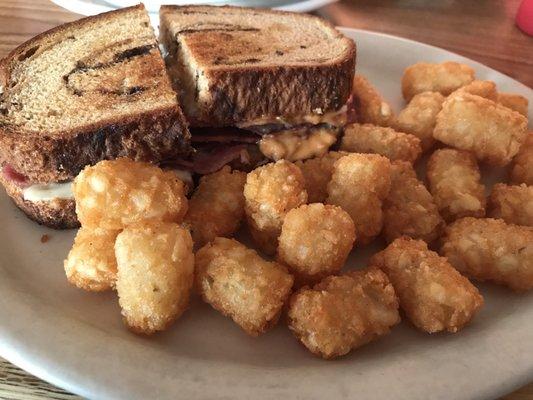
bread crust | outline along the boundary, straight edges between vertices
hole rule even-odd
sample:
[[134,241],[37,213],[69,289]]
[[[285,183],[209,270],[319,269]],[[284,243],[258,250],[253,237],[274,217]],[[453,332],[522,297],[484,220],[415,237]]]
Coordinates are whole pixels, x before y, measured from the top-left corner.
[[25,213],[27,217],[40,224],[55,229],[68,229],[80,227],[77,218],[75,208],[75,199],[55,199],[51,201],[45,201],[33,202],[25,200],[23,196],[23,190],[12,181],[8,181],[2,173],[0,173],[0,182],[17,207]]
[[66,132],[62,135],[49,135],[39,132],[23,132],[15,130],[8,126],[0,127],[0,161],[7,162],[18,172],[26,176],[31,183],[46,183],[73,179],[85,166],[94,164],[101,160],[126,157],[139,161],[161,161],[189,152],[189,135],[183,115],[176,106],[126,118],[106,121],[88,125],[82,130]]
[[[136,160],[151,161],[160,161],[188,153],[190,149],[189,143],[190,135],[185,118],[176,101],[176,105],[166,105],[151,111],[126,117],[111,118],[77,128],[69,129],[51,134],[44,131],[30,131],[8,124],[0,124],[0,162],[7,162],[18,172],[25,175],[31,183],[46,183],[73,179],[86,165],[93,164],[104,159],[111,159],[123,156]],[[0,85],[4,87],[8,86],[12,69],[19,59],[37,45],[88,21],[105,21],[119,14],[126,14],[135,10],[145,10],[141,4],[65,24],[42,33],[11,51],[7,57],[0,62]]]
[[[207,75],[213,89],[210,103],[202,106],[199,118],[191,120],[191,126],[225,126],[266,116],[297,115],[326,112],[339,109],[346,103],[351,92],[351,87],[355,66],[355,46],[349,56],[338,64],[308,67],[300,67],[296,66],[254,69],[244,68],[208,71]],[[255,88],[254,92],[249,88]]]
[[[287,116],[326,112],[340,109],[347,101],[351,92],[356,60],[356,46],[352,39],[345,38],[346,48],[345,54],[337,59],[321,63],[302,65],[254,66],[220,66],[204,69],[205,77],[209,81],[210,93],[208,100],[200,104],[198,115],[187,115],[190,125],[197,127],[231,126],[237,123],[270,116]],[[172,47],[171,41],[175,41],[165,24],[164,14],[196,8],[192,6],[179,6],[163,5],[160,10],[161,22],[161,31],[160,40],[168,48]],[[313,16],[305,16],[319,21],[325,26],[335,30],[333,24]],[[262,13],[289,14],[293,13],[271,10],[261,10]],[[258,9],[239,8],[244,11],[258,12]],[[228,6],[220,6],[217,10],[223,9]],[[209,6],[198,6],[202,8],[209,8]],[[339,31],[338,35],[343,36]]]

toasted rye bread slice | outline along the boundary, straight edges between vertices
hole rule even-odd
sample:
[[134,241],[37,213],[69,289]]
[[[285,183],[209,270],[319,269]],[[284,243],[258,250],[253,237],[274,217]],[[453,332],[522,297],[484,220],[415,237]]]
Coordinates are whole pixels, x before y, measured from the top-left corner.
[[167,75],[157,42],[144,7],[140,5],[82,19],[61,26],[39,35],[12,51],[0,64],[0,161],[8,162],[16,171],[28,177],[30,181],[45,183],[72,179],[84,166],[101,160],[125,156],[138,160],[157,161],[174,157],[188,149],[190,134]]
[[345,104],[350,94],[354,72],[356,50],[354,42],[340,33],[328,22],[310,15],[276,11],[224,6],[162,6],[160,10],[160,40],[168,52],[167,63],[171,77],[177,83],[185,114],[192,126],[230,126],[238,123],[267,117],[303,115],[337,110]]
[[34,202],[25,200],[23,196],[23,189],[14,182],[6,179],[5,175],[0,172],[0,182],[5,188],[7,193],[18,207],[31,219],[43,225],[56,229],[65,229],[74,228],[79,226],[75,209],[75,203],[74,199],[56,199],[48,201],[38,201]]

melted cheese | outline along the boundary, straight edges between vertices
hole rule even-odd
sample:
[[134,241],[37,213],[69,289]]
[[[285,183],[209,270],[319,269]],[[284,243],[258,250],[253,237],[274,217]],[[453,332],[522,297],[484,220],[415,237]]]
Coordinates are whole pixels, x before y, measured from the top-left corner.
[[331,145],[335,143],[337,139],[337,132],[330,129],[317,129],[308,134],[302,135],[292,131],[287,131],[281,132],[271,135],[266,135],[259,141],[259,150],[268,158],[276,161],[281,159],[285,159],[289,161],[295,161],[302,160],[322,155],[326,153]]
[[[24,200],[32,202],[52,201],[58,199],[66,199],[64,200],[74,199],[72,188],[72,181],[67,181],[69,182],[42,184],[35,184],[23,189],[23,196]],[[183,181],[186,187],[186,190],[189,191],[193,184],[192,175],[187,171],[176,169],[171,169],[171,171],[177,175],[179,179]]]
[[39,184],[35,184],[23,189],[23,196],[24,200],[33,202],[44,201],[51,201],[57,199],[73,199],[74,197],[72,190],[72,182],[70,181],[68,182],[61,183]]
[[314,114],[303,115],[299,116],[266,118],[268,117],[244,122],[236,125],[238,127],[244,129],[247,127],[271,124],[284,124],[293,126],[307,123],[308,124],[319,125],[317,124],[325,123],[337,127],[346,125],[347,121],[347,106],[345,105],[339,110],[326,113],[322,113],[321,109],[314,110]]

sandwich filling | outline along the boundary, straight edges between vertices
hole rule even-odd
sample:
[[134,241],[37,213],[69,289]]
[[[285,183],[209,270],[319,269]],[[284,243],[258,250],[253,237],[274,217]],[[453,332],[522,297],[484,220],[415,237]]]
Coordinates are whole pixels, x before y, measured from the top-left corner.
[[[10,165],[6,164],[1,170],[4,179],[17,187],[21,190],[23,199],[30,202],[48,202],[56,200],[73,200],[74,198],[72,187],[73,181],[56,182],[46,183],[30,183],[28,179],[23,175],[14,170]],[[179,179],[183,181],[188,188],[192,188],[193,184],[192,176],[190,172],[185,170],[168,167],[162,169],[170,170],[176,174]]]
[[235,127],[215,128],[191,128],[191,135],[192,144],[195,150],[191,158],[187,160],[180,160],[180,166],[202,175],[214,172],[228,164],[233,168],[245,170],[251,170],[260,165],[272,160],[286,159],[292,162],[320,156],[336,145],[345,125],[356,121],[353,101],[351,99],[339,110],[327,113],[287,117],[264,118],[239,124]]
[[24,200],[32,202],[47,201],[51,201],[57,199],[73,199],[74,197],[72,190],[72,181],[59,183],[39,184],[35,184],[23,189],[22,193]]
[[[192,141],[195,151],[191,160],[182,160],[182,164],[196,173],[203,174],[214,172],[226,164],[245,169],[251,169],[269,160],[285,159],[291,161],[297,161],[323,155],[336,143],[344,125],[348,122],[351,109],[350,102],[337,110],[325,112],[321,108],[314,109],[312,113],[300,115],[283,115],[271,117],[263,117],[236,123],[234,127],[200,128],[191,127]],[[208,92],[209,86],[203,71],[196,63],[187,46],[180,43],[180,35],[173,41],[168,41],[168,53],[165,59],[175,89],[186,114],[193,122],[198,114],[202,93]]]
[[355,44],[328,24],[313,17],[296,14],[248,10],[228,7],[166,7],[161,8],[160,40],[167,53],[165,57],[168,72],[190,124],[192,146],[195,150],[191,157],[180,162],[197,174],[212,173],[227,163],[234,168],[250,170],[265,162],[282,159],[297,161],[323,155],[337,143],[344,127],[350,119],[351,105],[347,103],[350,95],[355,61]]

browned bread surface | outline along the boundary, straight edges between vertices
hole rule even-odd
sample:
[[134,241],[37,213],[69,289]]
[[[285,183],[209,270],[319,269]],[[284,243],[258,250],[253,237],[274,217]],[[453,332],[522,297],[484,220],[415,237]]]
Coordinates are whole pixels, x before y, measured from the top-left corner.
[[57,27],[34,38],[15,49],[0,64],[0,161],[6,161],[33,182],[46,182],[72,179],[86,164],[93,164],[100,160],[126,156],[137,160],[158,161],[174,157],[188,150],[189,132],[164,67],[163,61],[144,6],[140,5],[86,18]]
[[43,201],[33,202],[24,200],[23,194],[23,190],[12,181],[8,181],[2,173],[0,173],[0,182],[5,188],[7,193],[18,207],[31,219],[40,224],[56,229],[66,229],[75,228],[79,226],[75,210],[75,203],[74,199],[57,199],[50,201]]
[[339,32],[329,23],[317,17],[303,14],[235,7],[193,6],[162,6],[160,12],[160,40],[169,52],[167,59],[170,75],[178,85],[185,113],[192,126],[226,126],[263,117],[291,116],[325,112],[338,109],[345,104],[350,94],[355,64],[355,43]]

